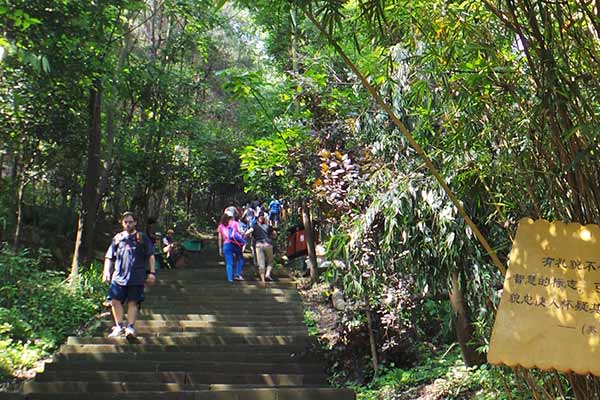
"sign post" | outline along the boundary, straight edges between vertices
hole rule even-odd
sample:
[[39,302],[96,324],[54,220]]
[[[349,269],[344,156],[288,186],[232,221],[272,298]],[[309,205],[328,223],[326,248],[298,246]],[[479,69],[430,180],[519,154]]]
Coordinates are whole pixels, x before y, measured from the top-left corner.
[[538,368],[544,370],[554,369],[559,371],[600,376],[600,227],[596,225],[565,224],[561,222],[535,221],[527,218],[520,221],[510,257],[509,269],[505,277],[503,293],[493,329],[487,360],[492,364],[503,364],[512,367]]

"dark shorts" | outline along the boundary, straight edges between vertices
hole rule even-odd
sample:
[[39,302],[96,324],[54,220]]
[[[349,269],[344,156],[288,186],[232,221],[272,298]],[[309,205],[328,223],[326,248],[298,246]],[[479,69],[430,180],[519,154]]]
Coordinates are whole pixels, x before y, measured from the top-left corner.
[[112,282],[109,288],[109,291],[107,297],[108,300],[113,300],[111,299],[120,300],[122,304],[130,301],[134,301],[140,303],[144,302],[144,285],[122,286]]
[[280,222],[280,213],[278,212],[270,212],[269,215],[269,219],[272,221]]

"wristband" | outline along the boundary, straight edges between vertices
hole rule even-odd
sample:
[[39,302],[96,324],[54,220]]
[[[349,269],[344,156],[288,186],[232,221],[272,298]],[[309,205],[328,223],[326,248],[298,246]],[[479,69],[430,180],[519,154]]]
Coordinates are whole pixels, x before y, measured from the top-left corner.
[[154,275],[156,276],[156,273],[151,271],[147,271],[146,270],[147,274]]

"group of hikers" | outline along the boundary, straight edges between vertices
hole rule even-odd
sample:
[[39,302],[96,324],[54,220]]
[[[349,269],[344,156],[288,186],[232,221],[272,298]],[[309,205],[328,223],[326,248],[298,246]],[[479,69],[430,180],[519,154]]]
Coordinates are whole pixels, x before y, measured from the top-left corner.
[[254,265],[258,266],[261,282],[273,281],[271,274],[273,266],[273,240],[280,222],[282,209],[281,204],[277,199],[272,199],[268,206],[268,210],[264,209],[259,201],[255,201],[246,205],[240,209],[234,206],[226,207],[217,228],[219,255],[225,258],[227,278],[228,282],[241,281],[245,280],[242,274],[244,263],[243,253],[245,249],[251,250]]
[[[135,339],[137,335],[135,324],[140,306],[144,299],[144,286],[154,284],[156,280],[156,271],[155,244],[148,234],[136,230],[137,220],[135,214],[129,211],[122,214],[121,219],[122,230],[113,237],[104,257],[103,281],[109,284],[107,299],[110,303],[115,324],[108,336]],[[254,264],[259,267],[259,273],[262,282],[272,281],[273,255],[273,238],[281,220],[282,204],[273,198],[266,211],[258,200],[248,204],[241,209],[231,205],[225,209],[217,229],[219,255],[225,257],[227,281],[231,282],[244,280],[242,274],[244,263],[243,251],[247,248],[252,251]],[[162,239],[161,246],[168,262],[174,262],[178,255],[173,238],[174,230],[168,230],[166,236]],[[125,305],[127,310],[127,325],[124,324]]]

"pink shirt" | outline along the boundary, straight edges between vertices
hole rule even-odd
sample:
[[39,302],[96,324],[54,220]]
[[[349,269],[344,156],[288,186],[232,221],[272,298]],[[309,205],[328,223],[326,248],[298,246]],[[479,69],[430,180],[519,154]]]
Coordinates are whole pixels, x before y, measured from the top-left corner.
[[232,242],[228,237],[228,228],[231,227],[235,230],[239,232],[240,232],[239,227],[239,222],[236,221],[232,219],[228,224],[228,226],[225,226],[221,224],[220,223],[217,229],[223,239],[223,244],[231,243]]

